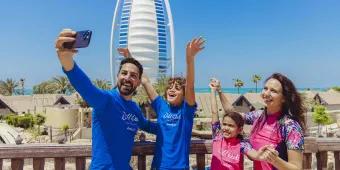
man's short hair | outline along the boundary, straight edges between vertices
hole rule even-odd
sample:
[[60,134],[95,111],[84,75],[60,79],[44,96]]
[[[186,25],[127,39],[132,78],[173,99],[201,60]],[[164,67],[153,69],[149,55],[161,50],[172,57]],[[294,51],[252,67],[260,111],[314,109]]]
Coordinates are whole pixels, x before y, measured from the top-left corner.
[[139,78],[141,79],[143,72],[143,67],[140,63],[140,62],[135,59],[131,57],[127,57],[129,58],[125,58],[121,61],[118,73],[120,72],[123,65],[127,63],[129,63],[133,64],[138,68],[139,72]]

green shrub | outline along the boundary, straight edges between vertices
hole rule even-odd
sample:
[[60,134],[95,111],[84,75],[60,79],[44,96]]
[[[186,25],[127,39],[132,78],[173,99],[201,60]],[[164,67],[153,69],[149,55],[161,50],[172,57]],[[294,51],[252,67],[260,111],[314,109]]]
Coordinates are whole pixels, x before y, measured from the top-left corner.
[[340,86],[336,86],[331,88],[334,90],[340,92]]
[[68,124],[64,124],[61,129],[65,136],[67,136],[67,133],[69,129],[70,128]]
[[6,117],[5,119],[7,124],[17,127],[20,127],[25,129],[30,128],[34,126],[34,119],[33,115],[29,114],[26,114],[23,116],[11,114],[7,116]]
[[26,129],[30,128],[34,126],[34,120],[32,115],[28,114],[24,115],[26,116],[18,116],[18,125],[16,126]]
[[5,119],[6,123],[10,125],[13,125],[14,126],[18,124],[18,120],[16,115],[12,114],[10,114],[6,116]]

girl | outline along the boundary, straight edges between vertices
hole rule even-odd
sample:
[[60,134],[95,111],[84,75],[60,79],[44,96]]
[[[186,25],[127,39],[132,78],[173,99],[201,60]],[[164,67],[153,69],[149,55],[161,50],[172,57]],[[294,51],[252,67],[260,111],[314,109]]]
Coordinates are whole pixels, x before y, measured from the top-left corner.
[[[266,153],[264,153],[264,159],[267,161],[254,161],[254,170],[263,170],[280,169],[284,170],[288,169],[293,170],[302,169],[304,137],[303,136],[303,128],[305,124],[304,115],[305,109],[302,103],[302,99],[300,95],[297,91],[292,81],[285,76],[279,73],[275,73],[266,79],[264,88],[261,93],[261,96],[265,104],[265,109],[263,110],[249,112],[244,114],[245,123],[253,125],[250,137],[250,142],[255,149],[258,149],[263,146],[268,145],[273,145],[275,149],[270,148],[266,149]],[[233,108],[221,91],[220,85],[218,85],[219,94],[224,110],[229,110]],[[275,154],[277,150],[279,154]]]
[[243,154],[247,155],[250,159],[254,160],[258,160],[263,159],[264,152],[268,146],[261,147],[258,152],[252,149],[251,145],[248,141],[244,140],[242,135],[244,122],[243,117],[238,113],[233,111],[225,113],[222,119],[222,123],[221,125],[218,117],[216,97],[216,81],[212,80],[209,85],[211,89],[211,99],[212,121],[212,129],[213,135],[211,169],[214,170],[243,170]]

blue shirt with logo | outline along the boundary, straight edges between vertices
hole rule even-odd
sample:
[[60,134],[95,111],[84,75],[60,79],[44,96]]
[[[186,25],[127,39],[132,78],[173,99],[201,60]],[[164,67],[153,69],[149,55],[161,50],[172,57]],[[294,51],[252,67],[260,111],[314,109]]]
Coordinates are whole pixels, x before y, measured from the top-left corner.
[[193,123],[194,115],[197,105],[191,106],[185,101],[178,107],[170,106],[166,100],[162,97],[158,96],[151,104],[153,108],[157,114],[157,121],[159,128],[157,132],[156,143],[156,148],[155,155],[153,160],[152,167],[158,169],[189,169],[189,165],[190,143]]
[[[74,63],[74,68],[69,71],[64,71],[66,74],[72,85],[89,105],[93,108],[92,119],[92,159],[90,169],[121,170],[131,170],[129,163],[134,143],[134,137],[139,127],[140,128],[149,132],[155,132],[156,129],[153,124],[146,120],[137,104],[130,100],[126,100],[122,97],[117,89],[113,89],[109,91],[102,90],[94,86],[82,70]],[[151,130],[150,127],[154,127]]]

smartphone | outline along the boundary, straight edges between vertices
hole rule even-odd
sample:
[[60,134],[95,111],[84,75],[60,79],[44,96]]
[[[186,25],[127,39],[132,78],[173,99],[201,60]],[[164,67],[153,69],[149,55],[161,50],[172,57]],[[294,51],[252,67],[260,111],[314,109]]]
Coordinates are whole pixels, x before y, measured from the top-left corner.
[[77,31],[75,37],[76,40],[72,42],[65,42],[63,45],[63,47],[68,49],[77,48],[84,48],[88,47],[89,44],[91,39],[92,31],[88,30],[84,30],[86,31]]

